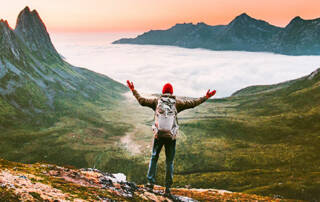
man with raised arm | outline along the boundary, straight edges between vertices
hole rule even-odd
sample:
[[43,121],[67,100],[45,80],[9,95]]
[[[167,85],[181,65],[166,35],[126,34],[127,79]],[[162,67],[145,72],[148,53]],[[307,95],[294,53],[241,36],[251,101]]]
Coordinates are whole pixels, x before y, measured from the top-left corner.
[[178,128],[179,128],[178,123],[177,114],[182,111],[188,109],[193,108],[199,105],[204,102],[215,94],[217,90],[210,91],[210,88],[207,92],[205,96],[196,99],[184,100],[176,98],[173,94],[173,86],[169,83],[165,84],[163,87],[162,93],[159,98],[145,98],[140,95],[134,87],[133,83],[128,80],[127,84],[130,89],[140,105],[152,108],[155,112],[155,121],[152,127],[153,132],[154,136],[152,152],[151,158],[147,175],[148,180],[147,189],[153,190],[155,182],[157,162],[159,157],[160,152],[163,146],[165,147],[166,163],[165,194],[170,196],[170,188],[173,182],[173,164],[175,153],[176,140]]

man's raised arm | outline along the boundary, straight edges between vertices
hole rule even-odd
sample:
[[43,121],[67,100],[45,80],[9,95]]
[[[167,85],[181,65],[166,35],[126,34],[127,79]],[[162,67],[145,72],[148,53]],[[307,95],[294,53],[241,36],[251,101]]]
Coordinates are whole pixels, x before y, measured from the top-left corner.
[[140,95],[134,88],[133,82],[131,82],[128,80],[127,79],[127,84],[130,89],[137,100],[138,101],[140,105],[149,107],[153,109],[154,111],[156,108],[157,102],[157,98],[145,98]]
[[186,100],[177,100],[176,106],[178,113],[184,110],[188,109],[193,108],[201,104],[207,100],[214,95],[215,95],[216,91],[217,90],[214,90],[210,92],[210,89],[209,89],[206,94],[205,96],[196,99]]

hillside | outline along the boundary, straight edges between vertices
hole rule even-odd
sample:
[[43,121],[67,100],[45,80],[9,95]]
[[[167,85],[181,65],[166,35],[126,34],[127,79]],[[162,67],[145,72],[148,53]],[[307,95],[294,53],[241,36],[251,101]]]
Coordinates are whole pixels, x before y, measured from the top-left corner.
[[[320,70],[316,70],[309,75],[295,80],[267,86],[252,86],[239,91],[227,98],[211,100],[196,108],[182,113],[179,118],[181,136],[178,142],[175,160],[175,174],[174,186],[190,185],[191,187],[224,189],[232,191],[265,195],[283,198],[301,199],[311,201],[318,201],[320,184],[319,171],[320,161],[319,154],[320,138],[319,134],[320,108],[319,100],[320,96]],[[144,148],[142,142],[150,141],[142,131],[147,130],[152,122],[152,112],[145,108],[146,115],[140,116],[135,115],[135,118],[141,117],[141,122],[146,127],[140,126],[133,132],[130,144],[140,148],[141,163],[146,167],[130,178],[138,182],[143,181],[148,161],[142,159],[148,159],[149,154],[148,143]],[[164,176],[165,161],[163,153],[160,159],[158,179],[162,180]],[[130,173],[126,169],[118,168],[122,172]]]
[[[281,201],[279,199],[275,199],[268,197],[264,197],[252,194],[233,193],[225,190],[205,189],[196,189],[178,188],[172,189],[173,197],[168,197],[164,195],[164,188],[159,186],[155,187],[155,191],[150,192],[142,186],[131,182],[126,181],[124,174],[115,174],[105,173],[93,168],[81,169],[67,168],[49,164],[24,164],[11,162],[0,159],[0,201],[52,201],[56,200],[63,201],[160,201],[190,202],[203,201],[246,201],[250,200],[261,201]],[[281,200],[283,202],[291,200]]]
[[134,38],[125,38],[112,42],[115,44],[140,44],[163,45],[169,45],[190,48],[203,48],[213,50],[230,50],[243,51],[266,52],[271,52],[289,55],[320,55],[320,40],[319,42],[320,19],[306,20],[299,17],[292,19],[288,25],[283,28],[272,25],[265,21],[255,19],[243,13],[226,25],[219,25],[213,26],[202,23],[194,24],[190,23],[178,24],[166,30],[152,30],[142,34]]
[[[1,20],[0,25],[0,128],[0,154],[3,158],[28,162],[34,162],[46,159],[56,163],[72,163],[79,166],[86,162],[85,155],[90,155],[90,149],[86,148],[86,145],[94,147],[103,147],[115,137],[124,134],[128,126],[119,119],[110,119],[114,113],[111,109],[118,104],[118,100],[123,99],[123,93],[127,91],[126,87],[106,76],[81,68],[73,66],[64,61],[54,48],[44,24],[36,11],[25,7],[18,16],[16,28],[12,30],[6,21]],[[79,150],[79,143],[85,150],[78,153],[73,150]],[[92,144],[95,140],[98,144]]]

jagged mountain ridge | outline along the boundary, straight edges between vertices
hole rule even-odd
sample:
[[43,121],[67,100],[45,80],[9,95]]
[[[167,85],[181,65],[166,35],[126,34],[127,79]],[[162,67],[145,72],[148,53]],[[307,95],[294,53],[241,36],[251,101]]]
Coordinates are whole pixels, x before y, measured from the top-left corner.
[[292,19],[288,25],[283,28],[272,25],[265,21],[255,19],[244,13],[243,13],[226,25],[211,26],[204,23],[193,24],[191,23],[177,24],[167,30],[152,30],[142,34],[134,38],[125,38],[112,42],[115,44],[140,44],[163,45],[170,45],[188,48],[204,48],[212,50],[228,50],[272,52],[289,55],[320,55],[320,22],[319,18],[312,20],[304,20],[299,17]]
[[[9,27],[7,21],[1,20],[0,25],[0,46],[1,50],[0,55],[0,100],[2,111],[7,113],[0,120],[0,125],[5,125],[12,122],[13,117],[20,119],[33,121],[38,117],[47,116],[49,112],[55,113],[63,111],[72,111],[69,105],[73,106],[80,105],[86,102],[94,103],[103,102],[111,104],[115,99],[122,97],[119,95],[127,90],[125,86],[113,80],[106,76],[89,71],[82,68],[75,67],[69,64],[62,59],[54,47],[45,26],[37,12],[27,7],[20,12],[17,20],[17,24],[14,30]],[[41,117],[37,122],[42,121]]]
[[61,59],[58,53],[52,43],[49,35],[45,26],[36,10],[30,11],[29,7],[25,7],[19,14],[14,32],[15,32],[34,55],[36,55],[42,59],[46,60],[48,62],[55,59]]
[[0,45],[0,52],[2,56],[4,56],[12,58],[19,58],[20,56],[23,57],[23,51],[21,47],[19,45],[17,37],[9,26],[8,22],[4,20],[1,19],[0,22]]

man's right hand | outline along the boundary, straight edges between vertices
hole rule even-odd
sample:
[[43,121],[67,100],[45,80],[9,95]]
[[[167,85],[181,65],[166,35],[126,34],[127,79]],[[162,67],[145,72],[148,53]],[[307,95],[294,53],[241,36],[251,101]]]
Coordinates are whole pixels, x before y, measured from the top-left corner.
[[208,99],[216,94],[216,90],[214,90],[210,92],[210,89],[209,89],[206,94],[206,98]]
[[131,91],[135,90],[134,89],[134,86],[132,81],[131,83],[128,79],[127,82],[127,84]]

